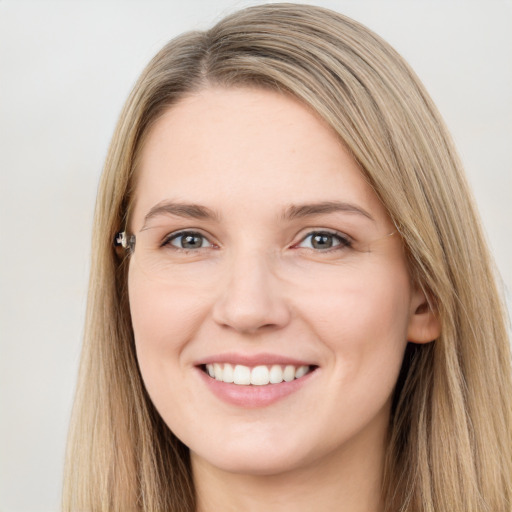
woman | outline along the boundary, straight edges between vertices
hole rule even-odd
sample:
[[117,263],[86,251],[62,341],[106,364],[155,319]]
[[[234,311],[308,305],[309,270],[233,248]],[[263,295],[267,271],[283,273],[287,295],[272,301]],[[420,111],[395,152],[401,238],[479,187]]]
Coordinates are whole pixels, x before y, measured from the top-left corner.
[[228,17],[206,32],[187,33],[166,45],[143,72],[122,113],[108,156],[97,202],[87,328],[69,445],[64,510],[267,510],[434,511],[459,512],[512,509],[511,370],[504,309],[495,286],[492,266],[458,159],[439,115],[414,73],[384,41],[355,22],[325,9],[289,4],[252,7]]

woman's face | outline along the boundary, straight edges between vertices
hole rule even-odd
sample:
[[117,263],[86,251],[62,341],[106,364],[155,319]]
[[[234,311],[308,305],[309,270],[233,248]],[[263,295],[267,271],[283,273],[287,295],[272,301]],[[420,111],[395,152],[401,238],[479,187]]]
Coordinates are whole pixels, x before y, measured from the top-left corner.
[[408,338],[420,342],[427,332],[421,323],[423,295],[412,288],[401,241],[378,198],[363,177],[357,164],[327,125],[297,101],[275,92],[247,88],[233,89],[207,88],[180,101],[163,115],[152,128],[142,152],[130,230],[137,238],[129,269],[129,296],[139,368],[151,399],[169,428],[191,449],[192,461],[240,473],[275,474],[353,453],[368,457],[382,449],[390,408],[390,400]]

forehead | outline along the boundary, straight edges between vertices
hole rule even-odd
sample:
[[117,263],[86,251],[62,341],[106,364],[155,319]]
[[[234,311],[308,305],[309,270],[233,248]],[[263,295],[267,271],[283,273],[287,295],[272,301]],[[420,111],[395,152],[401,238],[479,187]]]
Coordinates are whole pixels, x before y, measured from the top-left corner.
[[240,207],[244,210],[279,210],[293,203],[309,203],[323,201],[350,201],[372,211],[378,217],[387,215],[372,189],[367,183],[357,163],[351,156],[333,130],[320,118],[296,99],[273,91],[248,88],[208,88],[183,99],[167,111],[152,127],[141,153],[135,197],[134,218],[139,218],[157,203],[169,199],[200,204],[227,214],[239,214]]

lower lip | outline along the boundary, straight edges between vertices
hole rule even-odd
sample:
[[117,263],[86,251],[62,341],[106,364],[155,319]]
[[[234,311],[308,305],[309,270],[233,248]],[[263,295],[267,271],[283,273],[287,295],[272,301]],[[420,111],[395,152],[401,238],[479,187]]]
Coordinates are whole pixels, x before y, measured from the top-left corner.
[[250,385],[237,385],[216,380],[205,373],[202,369],[198,368],[200,376],[209,389],[216,397],[229,404],[245,408],[255,408],[268,406],[296,392],[309,382],[312,377],[317,373],[318,367],[301,378],[288,382],[284,382],[277,384],[270,384],[262,386]]

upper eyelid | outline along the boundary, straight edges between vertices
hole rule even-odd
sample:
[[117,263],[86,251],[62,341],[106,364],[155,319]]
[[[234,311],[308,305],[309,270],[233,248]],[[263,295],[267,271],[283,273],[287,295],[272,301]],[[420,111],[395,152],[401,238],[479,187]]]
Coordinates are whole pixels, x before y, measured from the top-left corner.
[[[353,248],[353,242],[350,238],[343,235],[325,231],[316,231],[308,234],[297,242],[294,243],[289,246],[291,249],[298,250],[303,249],[308,251],[312,251],[325,253],[333,251],[338,251],[344,249]],[[328,248],[320,250],[315,248],[301,246],[304,242],[314,234],[327,234],[333,237],[338,239],[338,244]]]
[[188,229],[183,229],[171,232],[162,237],[161,244],[162,246],[169,243],[173,240],[181,236],[188,234],[198,235],[206,239],[212,245],[219,245],[215,240],[213,236],[204,232],[203,230],[195,228],[186,228]]
[[354,241],[353,237],[343,232],[330,228],[307,228],[307,230],[301,230],[295,237],[299,241],[291,243],[293,245],[304,240],[309,236],[316,234],[326,233],[327,234],[339,237],[350,242]]
[[[353,237],[345,233],[332,228],[320,227],[309,227],[301,229],[293,238],[295,240],[288,245],[288,247],[294,246],[303,241],[309,236],[320,233],[326,233],[330,235],[336,236],[353,244],[354,240]],[[188,234],[195,234],[203,237],[207,239],[211,245],[221,246],[216,237],[200,228],[186,228],[173,231],[162,237],[161,242],[163,244],[168,242],[180,236]]]
[[173,231],[168,232],[163,238],[170,238],[178,236],[185,234],[196,234],[202,236],[206,238],[215,238],[211,234],[200,228],[186,228],[184,229],[180,229]]

